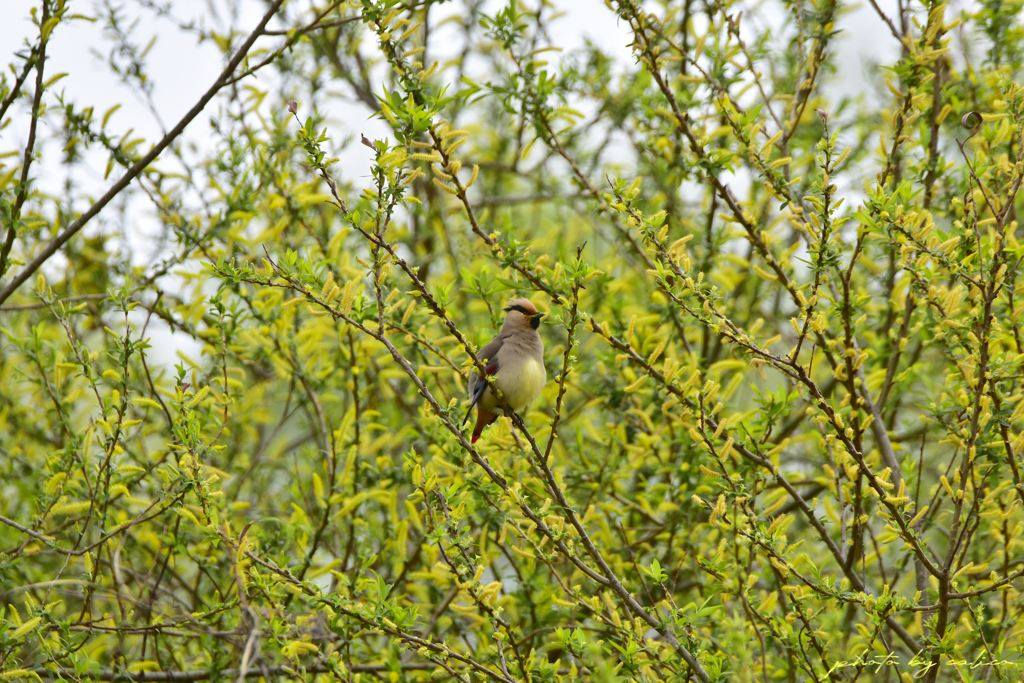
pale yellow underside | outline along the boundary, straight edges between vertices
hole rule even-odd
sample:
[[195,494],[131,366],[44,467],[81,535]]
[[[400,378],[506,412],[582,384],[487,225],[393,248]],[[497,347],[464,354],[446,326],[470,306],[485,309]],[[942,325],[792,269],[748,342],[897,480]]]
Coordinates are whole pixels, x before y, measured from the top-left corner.
[[[512,409],[516,412],[520,412],[539,396],[546,382],[546,373],[542,364],[533,359],[529,359],[524,361],[519,368],[511,367],[503,367],[495,379],[495,385],[501,392]],[[481,400],[482,406],[487,412],[495,412],[498,403],[488,389]]]

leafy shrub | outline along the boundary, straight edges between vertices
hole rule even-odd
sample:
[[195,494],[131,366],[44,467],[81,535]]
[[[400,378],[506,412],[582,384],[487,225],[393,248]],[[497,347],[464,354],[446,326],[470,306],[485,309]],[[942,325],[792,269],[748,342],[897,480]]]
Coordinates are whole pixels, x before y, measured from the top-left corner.
[[[1016,200],[1024,174],[1019,3],[984,2],[957,16],[947,4],[903,5],[891,17],[872,3],[902,55],[878,75],[883,100],[829,100],[841,6],[828,0],[746,4],[612,0],[607,8],[631,34],[634,62],[618,62],[592,44],[549,65],[554,9],[545,4],[398,4],[390,0],[288,6],[274,0],[252,34],[183,26],[222,48],[228,66],[201,103],[217,102],[209,154],[175,143],[201,106],[152,146],[59,94],[43,57],[73,18],[60,0],[42,0],[34,18],[39,34],[2,80],[0,122],[27,121],[26,141],[7,139],[2,177],[0,406],[3,500],[0,504],[0,678],[132,680],[284,679],[516,681],[629,680],[1016,680],[1020,677],[1024,418]],[[503,417],[474,447],[462,427],[466,381],[502,320],[505,299],[526,294],[545,311],[547,389],[526,414]],[[117,6],[97,8],[111,36],[111,64],[143,97],[149,93],[145,57]],[[339,89],[389,124],[387,139],[347,141],[324,113]],[[115,198],[143,198],[159,224],[157,261],[144,263]],[[109,193],[92,197],[79,181],[97,155],[108,158]],[[333,154],[369,146],[369,169],[336,164]],[[178,346],[176,368],[154,362],[153,344]],[[454,34],[463,50],[443,65],[433,57]],[[62,172],[66,192],[44,193],[37,182]]]

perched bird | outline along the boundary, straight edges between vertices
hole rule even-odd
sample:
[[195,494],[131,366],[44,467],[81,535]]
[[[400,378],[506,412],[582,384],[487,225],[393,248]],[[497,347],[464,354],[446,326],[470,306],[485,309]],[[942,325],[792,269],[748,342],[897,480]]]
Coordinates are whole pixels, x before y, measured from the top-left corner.
[[[486,372],[494,377],[494,384],[512,411],[518,413],[526,408],[541,392],[546,383],[546,373],[543,361],[543,342],[537,330],[543,316],[527,298],[512,300],[505,309],[507,315],[498,336],[480,350],[478,357],[485,366]],[[483,429],[497,419],[501,406],[482,375],[475,373],[470,376],[468,391],[471,402],[463,423],[467,421],[473,407],[477,407],[477,420],[472,436],[472,444],[477,441]]]

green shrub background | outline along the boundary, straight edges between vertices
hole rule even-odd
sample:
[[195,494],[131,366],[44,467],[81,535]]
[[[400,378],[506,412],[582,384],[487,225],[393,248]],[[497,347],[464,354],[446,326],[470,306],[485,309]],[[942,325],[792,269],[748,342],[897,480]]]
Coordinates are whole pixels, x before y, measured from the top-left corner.
[[[837,65],[836,20],[851,7],[830,1],[594,3],[631,33],[634,60],[616,60],[593,45],[554,59],[556,6],[540,3],[266,2],[263,24],[230,32],[184,27],[221,48],[227,68],[213,88],[209,149],[133,137],[87,103],[69,101],[43,59],[81,8],[43,0],[34,15],[38,32],[0,81],[0,126],[18,120],[25,139],[1,132],[0,188],[0,679],[408,681],[1019,681],[1022,659],[1024,405],[1017,197],[1024,173],[1021,2],[983,2],[967,7],[911,2],[883,15],[887,33],[859,38],[903,47],[856,99],[829,100]],[[543,311],[548,387],[527,413],[501,419],[472,447],[462,426],[466,382],[513,296],[528,296]],[[146,48],[115,5],[92,9],[109,30],[111,63],[142,97],[148,92]],[[339,97],[350,97],[391,126],[387,139],[347,140],[324,115]],[[132,253],[132,213],[117,202],[130,194],[160,226],[158,260],[141,265]],[[173,368],[154,362],[151,344],[172,332],[200,344]],[[93,158],[108,160],[109,198],[87,191],[78,179]],[[466,49],[445,64],[434,63],[440,13]],[[340,148],[369,145],[368,168],[335,163]],[[67,175],[63,193],[43,192],[39,179]]]

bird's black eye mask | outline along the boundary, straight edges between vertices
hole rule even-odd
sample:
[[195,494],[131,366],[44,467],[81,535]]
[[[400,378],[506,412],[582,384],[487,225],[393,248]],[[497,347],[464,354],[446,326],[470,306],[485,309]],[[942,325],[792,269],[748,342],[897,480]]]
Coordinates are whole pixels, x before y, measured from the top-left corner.
[[521,305],[512,305],[505,308],[504,310],[508,312],[512,311],[516,311],[526,316],[530,319],[530,324],[533,329],[538,329],[542,318],[544,314],[539,312],[533,313],[530,312]]

